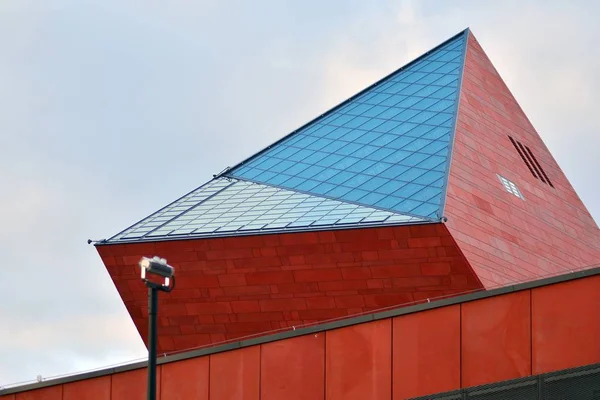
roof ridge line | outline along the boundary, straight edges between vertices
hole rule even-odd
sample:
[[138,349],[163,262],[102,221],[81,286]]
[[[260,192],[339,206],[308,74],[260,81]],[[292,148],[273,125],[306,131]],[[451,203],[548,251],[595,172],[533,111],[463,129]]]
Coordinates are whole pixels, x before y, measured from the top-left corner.
[[278,189],[307,195],[313,197],[321,198],[362,207],[369,208],[402,216],[406,216],[420,219],[424,222],[441,222],[432,218],[431,218],[410,213],[401,213],[397,211],[380,207],[379,206],[369,205],[357,202],[349,201],[344,199],[332,197],[320,194],[316,194],[305,191],[283,187],[272,183],[260,182],[244,177],[231,176],[226,174],[222,178],[236,179],[240,181],[272,187]]
[[467,27],[463,32],[466,36],[463,46],[463,59],[461,65],[460,65],[459,80],[457,91],[456,107],[454,111],[454,118],[453,125],[450,131],[450,136],[448,151],[448,159],[446,164],[444,184],[442,190],[443,195],[441,198],[441,203],[438,212],[438,218],[444,218],[448,187],[450,171],[452,164],[454,144],[460,109],[460,105],[465,67],[467,56],[469,35],[471,35],[471,30]]

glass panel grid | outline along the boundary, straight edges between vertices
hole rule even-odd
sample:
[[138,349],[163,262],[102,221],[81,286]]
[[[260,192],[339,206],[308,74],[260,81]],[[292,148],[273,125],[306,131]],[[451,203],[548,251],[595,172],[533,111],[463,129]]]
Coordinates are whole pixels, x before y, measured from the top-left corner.
[[205,196],[196,196],[198,203],[173,219],[167,219],[158,225],[154,221],[169,211],[171,207],[166,208],[112,239],[112,241],[146,238],[175,237],[179,235],[199,235],[268,230],[288,230],[292,228],[303,228],[368,223],[407,223],[423,221],[419,218],[361,206],[250,182],[219,178],[204,186]]
[[[460,71],[464,56],[465,35],[463,34],[380,83],[336,110],[299,131],[248,162],[230,171],[231,176],[325,197],[384,208],[391,211],[418,215],[429,218],[435,217],[441,205],[442,187],[439,183],[445,176],[449,155],[449,146],[458,98]],[[415,199],[411,184],[432,190]],[[435,203],[426,202],[435,198]]]
[[129,228],[110,239],[112,240],[139,238],[151,232],[160,226],[191,208],[226,187],[232,185],[233,181],[224,179],[213,180],[186,195]]

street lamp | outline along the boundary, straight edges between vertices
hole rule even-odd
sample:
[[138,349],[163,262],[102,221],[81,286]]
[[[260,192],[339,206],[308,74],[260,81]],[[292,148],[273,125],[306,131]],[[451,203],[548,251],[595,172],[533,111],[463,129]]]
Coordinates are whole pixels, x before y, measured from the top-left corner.
[[[139,262],[139,266],[141,270],[141,279],[148,288],[149,325],[148,342],[148,377],[147,400],[156,400],[156,370],[157,348],[157,326],[158,291],[170,292],[175,287],[175,281],[174,268],[166,263],[166,259],[155,257],[151,258],[143,257]],[[150,280],[149,277],[163,278],[163,283]]]

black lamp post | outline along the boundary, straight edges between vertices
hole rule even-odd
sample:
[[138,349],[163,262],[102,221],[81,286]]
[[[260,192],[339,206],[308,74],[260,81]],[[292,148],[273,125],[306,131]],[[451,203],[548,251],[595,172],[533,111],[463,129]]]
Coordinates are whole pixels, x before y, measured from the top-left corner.
[[[156,400],[156,370],[157,348],[157,323],[158,291],[170,292],[174,288],[175,284],[174,268],[167,264],[166,260],[158,257],[150,258],[143,257],[139,262],[139,266],[141,270],[141,279],[148,288],[149,325],[148,342],[148,377],[147,400]],[[149,280],[147,275],[151,275],[164,278],[162,283]]]

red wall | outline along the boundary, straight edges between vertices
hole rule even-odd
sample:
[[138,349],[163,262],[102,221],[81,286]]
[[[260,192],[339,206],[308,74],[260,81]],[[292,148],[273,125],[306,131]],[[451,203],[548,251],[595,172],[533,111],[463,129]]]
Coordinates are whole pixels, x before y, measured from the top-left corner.
[[[600,274],[571,281],[396,317],[167,364],[159,365],[159,391],[161,400],[182,399],[384,399],[401,399],[600,362]],[[124,399],[145,399],[146,369],[133,371],[6,396],[1,400],[80,399],[95,400]]]
[[[486,288],[515,282],[526,281],[600,263],[600,236],[597,226],[546,147],[474,37],[470,34],[459,107],[445,213],[449,220],[447,224],[452,235]],[[553,188],[534,177],[509,140],[508,134],[530,148],[553,184]],[[496,174],[501,175],[515,183],[525,197],[524,201],[505,191]]]
[[347,316],[376,309],[475,290],[482,287],[443,224],[422,225],[254,236],[133,244],[99,246],[98,250],[142,337],[147,338],[147,290],[140,280],[137,264],[141,256],[161,255],[177,269],[177,288],[170,294],[160,293],[159,353],[187,349],[203,345],[293,326]]

